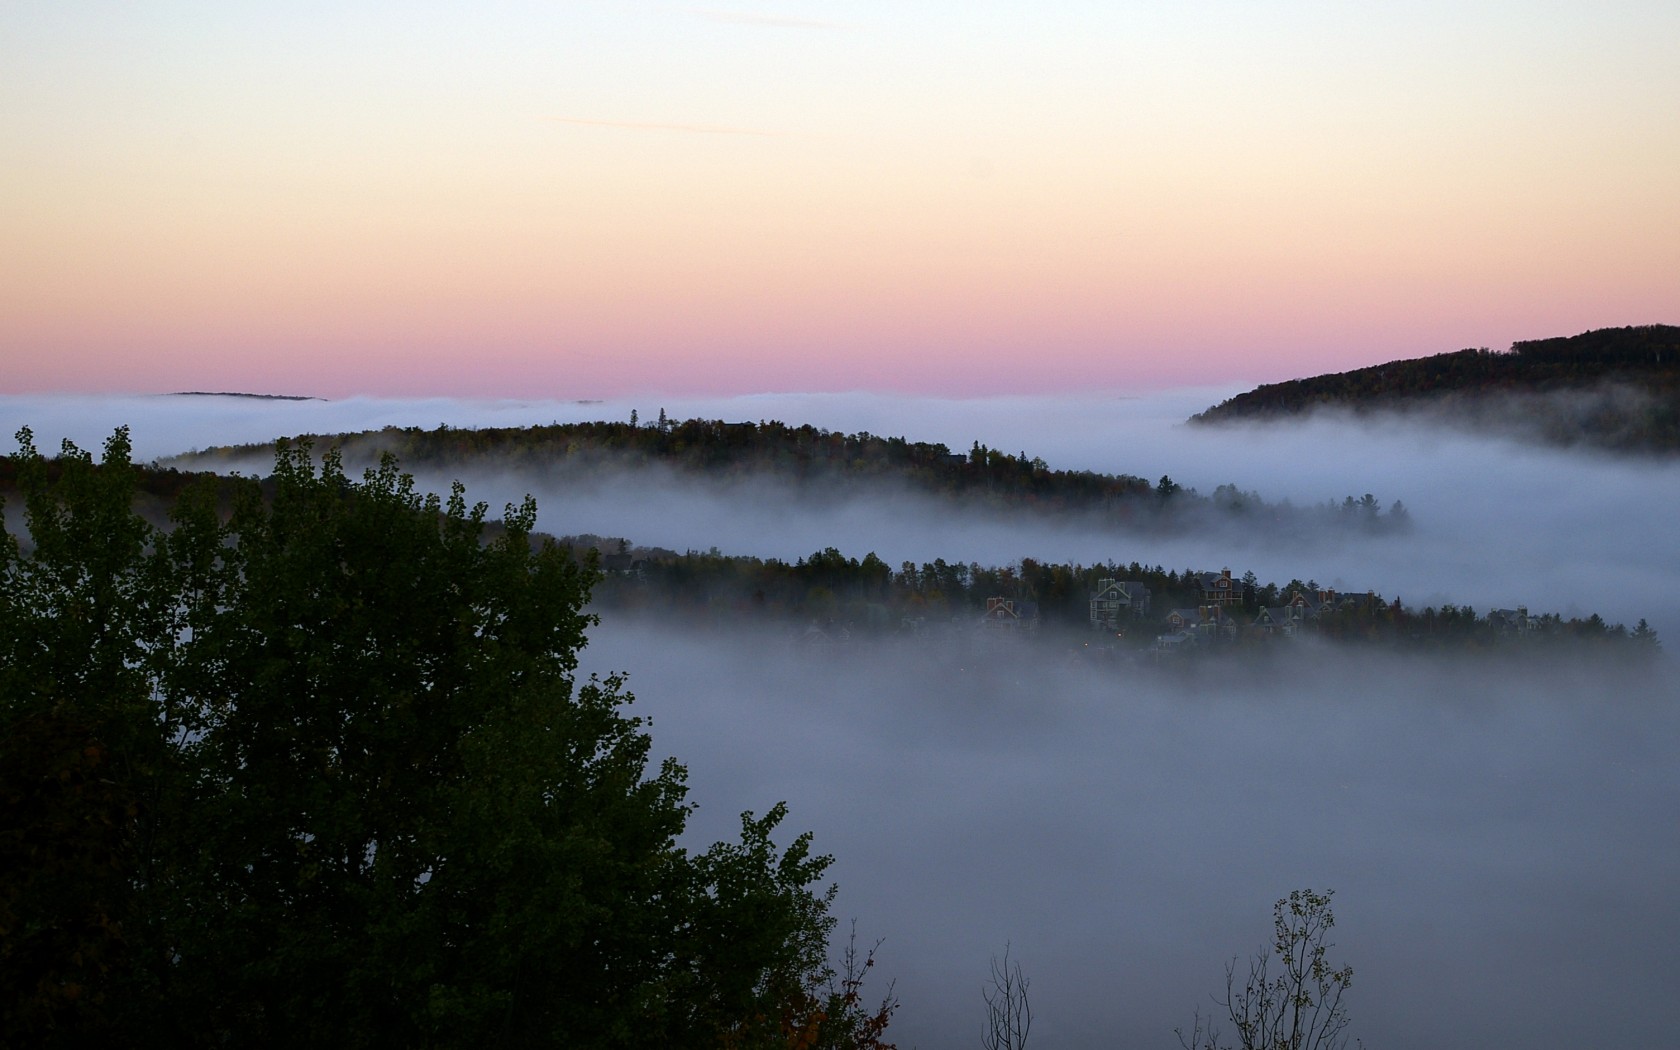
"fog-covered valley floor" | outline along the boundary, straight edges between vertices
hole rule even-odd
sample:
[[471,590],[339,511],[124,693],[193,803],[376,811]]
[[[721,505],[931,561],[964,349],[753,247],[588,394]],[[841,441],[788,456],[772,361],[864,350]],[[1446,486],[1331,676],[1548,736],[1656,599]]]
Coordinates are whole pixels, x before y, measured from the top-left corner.
[[[1354,965],[1353,1031],[1375,1048],[1673,1046],[1680,1011],[1668,989],[1680,979],[1680,767],[1680,683],[1669,655],[1650,673],[1579,663],[1375,657],[1305,645],[1281,664],[1178,677],[1069,667],[1043,650],[1000,654],[980,665],[954,654],[859,647],[826,662],[797,658],[783,638],[606,620],[594,633],[585,668],[627,671],[657,748],[690,766],[696,843],[731,835],[740,810],[790,801],[788,828],[813,830],[864,942],[884,937],[877,973],[896,978],[904,1005],[891,1032],[901,1046],[940,1050],[977,1044],[989,959],[1008,943],[1032,980],[1035,1047],[1162,1047],[1222,983],[1224,962],[1262,947],[1273,900],[1298,887],[1336,890],[1335,960]],[[289,434],[404,426],[501,426],[656,415],[799,423],[1040,456],[1054,467],[1171,478],[1205,493],[1224,482],[1303,506],[1368,492],[1409,507],[1415,528],[1402,536],[1299,536],[1239,525],[1190,534],[1129,536],[1080,523],[985,519],[897,490],[800,504],[774,485],[720,490],[666,475],[607,477],[582,488],[483,464],[460,479],[495,508],[533,492],[545,531],[626,536],[640,544],[794,559],[825,547],[887,560],[1130,562],[1295,578],[1421,605],[1510,607],[1652,625],[1672,653],[1680,643],[1680,464],[1543,450],[1421,423],[1357,424],[1327,419],[1250,431],[1185,428],[1182,419],[1233,392],[1212,389],[1152,396],[956,401],[852,395],[612,402],[274,402],[216,398],[0,398],[6,433],[27,422],[44,450],[67,436],[92,449],[118,424],[130,424],[140,460]]]
[[1119,1048],[1176,1045],[1171,1032],[1222,987],[1224,962],[1268,944],[1271,902],[1296,887],[1336,890],[1332,961],[1355,966],[1350,1012],[1366,1045],[1392,1048],[1669,1046],[1680,1017],[1670,990],[1680,971],[1680,839],[1673,831],[1680,804],[1680,714],[1670,678],[1624,674],[1610,667],[1361,658],[1312,647],[1278,665],[1187,675],[1069,667],[1038,649],[973,657],[864,647],[826,659],[800,657],[781,638],[609,622],[600,626],[583,662],[591,670],[630,669],[635,712],[651,719],[656,748],[690,767],[696,844],[731,835],[740,811],[790,802],[790,828],[815,831],[815,846],[836,856],[837,914],[857,918],[860,939],[884,937],[877,979],[896,976],[903,1007],[892,1030],[901,1046],[937,1050],[978,1045],[989,959],[1009,945],[1032,982],[1033,1046]]

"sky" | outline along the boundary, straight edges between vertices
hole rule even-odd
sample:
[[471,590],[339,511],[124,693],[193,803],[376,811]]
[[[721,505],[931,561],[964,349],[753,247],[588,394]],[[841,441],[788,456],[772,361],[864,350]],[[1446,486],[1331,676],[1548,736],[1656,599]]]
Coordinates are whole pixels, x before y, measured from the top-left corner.
[[209,389],[326,396],[554,398],[866,391],[956,397],[1260,383],[1456,349],[1675,319],[1680,287],[1680,7],[1666,0],[1338,4],[1319,2],[770,2],[716,6],[637,2],[284,4],[11,0],[0,20],[0,393],[106,393]]

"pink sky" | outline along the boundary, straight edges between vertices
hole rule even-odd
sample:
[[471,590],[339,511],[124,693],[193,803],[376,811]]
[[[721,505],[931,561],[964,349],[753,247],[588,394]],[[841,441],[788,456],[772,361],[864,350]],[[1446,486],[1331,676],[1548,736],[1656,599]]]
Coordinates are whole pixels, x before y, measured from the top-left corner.
[[1149,16],[1051,3],[1035,13],[941,3],[848,5],[844,22],[820,2],[699,11],[635,3],[454,16],[362,3],[314,20],[161,4],[119,13],[74,2],[0,10],[0,227],[0,392],[226,389],[321,394],[595,397],[632,393],[875,390],[972,395],[1268,381],[1473,346],[1680,319],[1679,15],[1671,4],[1619,2],[1545,21],[1450,9],[1341,16],[1302,4],[1214,5]]

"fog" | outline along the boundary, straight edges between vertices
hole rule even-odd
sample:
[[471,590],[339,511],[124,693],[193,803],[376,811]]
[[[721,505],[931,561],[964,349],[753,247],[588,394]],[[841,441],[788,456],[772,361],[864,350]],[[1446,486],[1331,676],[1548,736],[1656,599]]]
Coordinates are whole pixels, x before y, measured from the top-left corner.
[[1172,1032],[1221,987],[1224,962],[1268,944],[1271,902],[1293,888],[1335,889],[1332,962],[1353,964],[1352,1032],[1380,1048],[1671,1046],[1680,1014],[1671,989],[1680,972],[1680,841],[1673,832],[1680,801],[1680,714],[1672,688],[1603,668],[1368,660],[1305,647],[1299,662],[1186,677],[1108,670],[1072,671],[1030,648],[987,661],[868,649],[814,662],[774,639],[606,623],[585,655],[589,669],[632,668],[633,710],[651,718],[656,748],[687,762],[696,801],[695,844],[732,835],[739,811],[789,801],[789,829],[813,830],[817,848],[834,854],[841,918],[856,917],[861,941],[884,938],[877,974],[895,978],[903,1006],[891,1033],[902,1046],[934,1050],[977,1046],[989,960],[1008,944],[1031,981],[1035,1045],[1049,1047],[1174,1047]]
[[[1345,591],[1373,591],[1417,607],[1444,603],[1604,617],[1631,626],[1643,617],[1665,638],[1680,640],[1680,544],[1673,539],[1680,502],[1680,460],[1617,458],[1468,434],[1420,419],[1357,422],[1329,417],[1263,428],[1188,428],[1182,420],[1233,391],[1192,389],[1138,397],[1009,398],[965,401],[858,394],[742,397],[701,401],[652,398],[603,403],[348,400],[291,402],[228,398],[0,398],[0,420],[7,433],[28,422],[47,451],[66,436],[95,449],[119,421],[131,424],[137,457],[145,461],[209,446],[261,441],[283,434],[344,432],[393,425],[507,426],[658,415],[784,422],[934,441],[964,451],[974,442],[1043,458],[1053,467],[1172,478],[1205,494],[1224,482],[1302,506],[1371,492],[1386,504],[1403,500],[1416,526],[1406,537],[1313,538],[1259,527],[1158,537],[1129,537],[1072,523],[985,520],[894,491],[840,505],[805,506],[776,490],[722,490],[666,477],[628,478],[580,489],[485,469],[462,475],[471,496],[498,508],[531,492],[538,498],[541,528],[559,534],[622,535],[639,544],[793,559],[832,545],[857,558],[872,550],[890,564],[936,559],[999,565],[1030,557],[1053,562],[1141,562],[1175,568],[1252,570],[1264,581],[1309,580]],[[441,489],[456,472],[421,479]]]
[[[1669,990],[1680,979],[1679,694],[1671,656],[1645,679],[1604,667],[1362,657],[1301,644],[1298,663],[1161,679],[1136,671],[1077,672],[1030,650],[987,662],[863,647],[825,664],[798,661],[781,639],[717,632],[695,635],[609,619],[584,656],[588,669],[627,671],[658,748],[690,766],[697,844],[732,834],[740,810],[790,801],[789,828],[813,830],[819,850],[835,853],[840,916],[857,916],[863,941],[886,937],[877,972],[896,979],[904,1005],[891,1032],[901,1046],[935,1050],[976,1045],[989,960],[1008,943],[1032,980],[1035,1047],[1162,1047],[1221,984],[1224,962],[1267,942],[1271,902],[1296,887],[1335,888],[1334,960],[1354,965],[1353,1031],[1374,1047],[1673,1045],[1680,1009]],[[611,477],[585,488],[481,466],[461,475],[472,497],[498,506],[533,492],[546,531],[626,536],[639,544],[794,558],[828,546],[888,560],[1132,562],[1304,579],[1424,606],[1443,602],[1650,622],[1672,652],[1680,642],[1680,461],[1617,459],[1461,432],[1420,419],[1358,422],[1328,417],[1262,429],[1186,428],[1181,421],[1236,391],[958,401],[852,394],[596,403],[421,401],[273,402],[218,398],[0,398],[6,433],[27,422],[44,450],[66,436],[95,449],[116,424],[130,424],[140,460],[289,434],[410,425],[494,426],[658,416],[782,421],[1038,455],[1054,467],[1171,478],[1206,494],[1223,482],[1303,506],[1368,492],[1409,507],[1415,527],[1405,536],[1308,538],[1257,528],[1161,537],[1020,517],[989,520],[899,490],[801,500],[772,484],[720,489],[665,474]]]

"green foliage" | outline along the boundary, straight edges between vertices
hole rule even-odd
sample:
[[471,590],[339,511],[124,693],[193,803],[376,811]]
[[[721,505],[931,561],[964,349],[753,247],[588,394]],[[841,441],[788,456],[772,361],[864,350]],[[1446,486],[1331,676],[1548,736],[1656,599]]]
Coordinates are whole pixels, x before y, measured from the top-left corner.
[[47,494],[48,468],[26,428],[17,435],[23,452],[13,466],[22,491],[30,552],[26,558],[9,531],[0,543],[0,814],[0,989],[0,1030],[15,1040],[44,1043],[57,1032],[72,1040],[104,1016],[112,972],[131,957],[122,924],[133,907],[134,887],[126,876],[142,813],[164,753],[161,730],[152,720],[143,639],[157,637],[160,619],[149,574],[135,570],[150,533],[126,511],[135,489],[126,431],[119,431],[106,443],[104,467],[68,444],[55,467],[61,499]]
[[0,780],[7,816],[0,842],[0,961],[5,1029],[44,1045],[106,1041],[179,1045],[409,1045],[713,1046],[823,971],[830,896],[812,892],[829,863],[801,836],[783,851],[771,839],[786,809],[743,818],[742,838],[693,856],[675,844],[688,816],[684,770],[672,760],[650,770],[650,743],[618,678],[575,680],[594,566],[530,535],[536,511],[528,499],[493,531],[457,486],[447,500],[420,495],[389,459],[353,482],[332,453],[317,468],[307,444],[280,448],[270,480],[241,484],[227,506],[210,487],[187,492],[162,530],[134,515],[135,473],[122,430],[108,442],[101,465],[69,445],[55,464],[41,457],[23,431],[16,461],[28,539],[0,546],[0,713],[5,733]]

